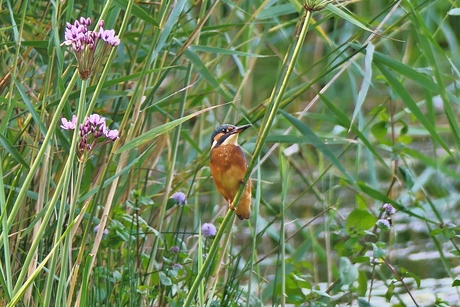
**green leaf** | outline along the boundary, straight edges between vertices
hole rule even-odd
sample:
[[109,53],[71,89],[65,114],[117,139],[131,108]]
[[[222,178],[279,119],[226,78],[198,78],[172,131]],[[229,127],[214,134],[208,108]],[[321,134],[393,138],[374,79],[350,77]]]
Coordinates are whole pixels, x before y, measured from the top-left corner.
[[40,48],[44,48],[44,49],[48,48],[49,41],[45,40],[44,41],[40,40],[33,41],[29,40],[30,41],[25,41],[21,42],[21,45],[26,46],[28,46],[33,47],[37,49]]
[[378,62],[375,62],[376,67],[377,66],[391,86],[394,91],[399,95],[404,103],[411,112],[430,134],[433,139],[442,147],[445,149],[448,154],[452,155],[450,150],[443,140],[436,131],[432,124],[422,112],[410,95],[404,87],[394,75],[394,74],[384,66]]
[[376,137],[378,139],[382,139],[386,137],[388,129],[388,123],[384,121],[380,121],[372,126],[371,131],[375,138]]
[[404,167],[400,166],[399,165],[398,169],[401,174],[401,176],[408,189],[411,189],[414,185],[414,179],[412,175],[408,169]]
[[184,55],[188,58],[193,65],[201,76],[209,83],[213,89],[218,90],[221,95],[228,101],[232,101],[232,97],[229,94],[225,92],[218,80],[216,78],[214,74],[212,74],[196,53],[189,47],[184,51]]
[[[135,4],[133,4],[131,12],[132,15],[151,24],[155,26],[159,26],[158,22],[148,13],[139,6]],[[126,10],[128,4],[126,0],[125,1],[121,0],[114,0],[113,3],[116,6],[124,10]]]
[[400,135],[402,136],[408,133],[409,128],[405,121],[401,120],[397,120],[399,121],[396,121],[396,123],[400,123],[402,126],[400,130]]
[[410,277],[414,278],[414,279],[416,283],[418,288],[420,288],[421,284],[421,280],[419,276],[415,275],[415,274],[410,272],[403,268],[400,268],[401,272],[403,273],[404,277]]
[[159,274],[160,281],[162,285],[166,286],[170,286],[172,285],[172,281],[171,280],[164,272],[160,271]]
[[434,224],[438,224],[438,223],[425,217],[411,211],[406,208],[399,203],[390,198],[386,195],[370,187],[365,183],[361,181],[360,180],[357,184],[363,192],[375,200],[378,200],[385,203],[389,203],[398,210],[402,211],[406,213],[410,216],[415,217],[424,221]]
[[171,130],[177,126],[187,121],[196,116],[215,108],[219,106],[212,106],[201,110],[184,117],[180,118],[164,124],[146,132],[128,142],[116,151],[117,154],[134,148],[139,146]]
[[365,298],[361,297],[359,297],[358,300],[358,307],[374,307],[373,305],[368,302]]
[[448,13],[448,15],[455,16],[459,16],[460,14],[460,8],[453,8],[455,9],[451,9]]
[[14,160],[28,169],[30,168],[29,164],[25,161],[21,154],[16,149],[10,141],[2,134],[0,134],[0,144],[6,152],[8,152]]
[[[358,282],[357,295],[360,296],[365,296],[367,291],[368,280],[365,272],[361,270],[359,271]],[[369,262],[369,259],[368,260]]]
[[339,121],[342,126],[352,131],[380,163],[385,169],[390,170],[389,166],[387,164],[383,159],[377,152],[374,147],[360,130],[355,125],[351,123],[351,121],[348,116],[333,103],[323,95],[318,93],[324,103],[334,114]]
[[289,4],[284,4],[272,6],[264,9],[255,17],[259,20],[264,19],[269,19],[290,14],[297,13],[296,9],[292,4],[288,3]]
[[352,124],[363,104],[371,83],[372,73],[372,64],[373,54],[375,49],[373,44],[370,42],[366,48],[365,64],[364,71],[364,75],[361,87],[358,96],[354,112],[352,118]]
[[155,60],[159,53],[162,49],[173,28],[179,24],[179,18],[182,12],[186,2],[185,0],[178,0],[175,4],[166,22],[162,28],[160,34],[157,45],[155,47],[154,51],[150,57],[150,61]]
[[346,221],[346,225],[347,229],[349,229],[353,228],[366,230],[374,226],[377,220],[377,218],[372,214],[366,210],[356,209],[354,209],[348,216]]
[[453,179],[460,180],[460,174],[454,169],[450,166],[447,165],[447,166],[439,162],[439,159],[435,159],[435,158],[423,155],[419,150],[415,150],[407,148],[403,148],[405,149],[401,153],[406,155],[412,159],[416,159],[428,166],[432,167],[437,170],[440,171],[446,175],[453,178]]
[[17,89],[19,92],[26,106],[27,110],[31,113],[32,117],[39,128],[43,136],[46,136],[47,132],[47,128],[44,125],[38,113],[35,109],[32,103],[29,98],[29,95],[28,95],[23,87],[22,83],[18,82],[18,80],[12,76],[11,77],[15,84]]
[[316,294],[317,295],[324,297],[331,298],[331,297],[327,292],[319,290],[313,289],[312,288],[312,292]]
[[378,258],[378,259],[384,257],[385,255],[385,251],[379,247],[374,243],[372,243],[373,251],[373,257]]
[[460,147],[460,129],[456,115],[457,115],[453,108],[444,84],[444,68],[439,66],[439,57],[443,58],[449,61],[449,59],[443,48],[440,47],[437,40],[433,39],[431,30],[427,26],[418,11],[409,3],[412,12],[409,16],[415,28],[418,39],[418,43],[421,49],[421,53],[431,67],[438,87],[440,92],[440,97],[443,103],[443,109],[448,120],[451,131],[451,135],[456,142],[458,147]]
[[456,287],[460,286],[460,280],[459,279],[455,279],[453,283],[452,282],[452,287]]
[[443,229],[439,228],[435,228],[437,229],[433,229],[430,233],[430,236],[434,237],[435,236],[442,233],[443,231]]
[[316,147],[320,152],[324,154],[329,161],[345,176],[352,185],[356,186],[355,181],[348,173],[338,159],[334,155],[330,149],[326,146],[322,140],[318,138],[314,132],[305,124],[296,118],[282,110],[279,110],[306,138],[310,140],[312,145]]
[[329,11],[335,14],[341,18],[347,21],[364,30],[373,33],[375,32],[359,21],[355,18],[345,12],[337,7],[336,5],[328,4],[326,7]]
[[395,287],[395,286],[394,282],[390,282],[392,283],[388,286],[387,292],[385,293],[385,297],[387,301],[390,301],[394,293]]
[[342,284],[346,285],[350,285],[355,281],[358,279],[358,272],[357,268],[353,265],[349,259],[345,257],[341,257],[339,261],[339,271],[340,277]]
[[205,52],[217,54],[231,55],[251,57],[268,57],[267,55],[263,55],[251,53],[249,53],[233,50],[222,48],[214,47],[204,46],[194,45],[196,46],[191,46],[188,48],[194,52],[200,51],[201,52]]

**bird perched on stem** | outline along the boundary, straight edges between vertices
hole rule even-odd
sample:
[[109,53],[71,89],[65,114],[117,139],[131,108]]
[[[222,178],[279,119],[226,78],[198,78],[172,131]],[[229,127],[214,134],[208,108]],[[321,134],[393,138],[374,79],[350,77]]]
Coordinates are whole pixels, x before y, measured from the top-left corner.
[[241,184],[245,184],[244,192],[236,209],[236,213],[240,220],[248,219],[250,217],[251,205],[251,183],[249,179],[247,183],[243,182],[247,168],[245,157],[241,147],[238,144],[238,134],[252,125],[235,126],[228,124],[223,124],[214,131],[211,137],[211,150],[210,167],[214,182],[218,190],[228,202],[231,210],[235,210],[233,203],[234,198]]

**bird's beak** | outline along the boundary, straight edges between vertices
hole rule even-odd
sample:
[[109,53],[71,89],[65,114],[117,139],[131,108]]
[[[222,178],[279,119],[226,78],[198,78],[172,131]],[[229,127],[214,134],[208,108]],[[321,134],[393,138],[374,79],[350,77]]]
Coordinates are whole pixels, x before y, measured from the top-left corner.
[[246,124],[248,125],[245,125],[237,127],[236,128],[234,133],[238,134],[242,132],[251,126],[251,124]]

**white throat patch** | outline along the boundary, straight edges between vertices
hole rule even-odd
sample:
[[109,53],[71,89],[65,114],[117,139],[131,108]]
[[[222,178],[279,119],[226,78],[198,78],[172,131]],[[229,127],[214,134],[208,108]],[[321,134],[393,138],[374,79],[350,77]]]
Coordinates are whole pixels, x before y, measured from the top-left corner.
[[[238,145],[238,133],[236,133],[231,135],[227,138],[225,140],[221,145]],[[217,143],[216,139],[213,143],[211,148],[214,148],[216,145]]]

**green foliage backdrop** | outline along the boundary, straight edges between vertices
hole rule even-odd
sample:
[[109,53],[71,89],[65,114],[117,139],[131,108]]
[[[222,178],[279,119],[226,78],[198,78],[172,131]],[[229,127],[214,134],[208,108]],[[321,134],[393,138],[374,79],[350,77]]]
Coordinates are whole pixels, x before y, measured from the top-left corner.
[[[333,306],[352,304],[361,306],[418,305],[455,306],[460,299],[455,271],[460,253],[457,235],[460,176],[458,168],[460,142],[458,84],[459,76],[460,3],[454,0],[268,1],[131,1],[127,0],[79,1],[0,0],[0,306]],[[209,168],[210,135],[221,123],[252,124],[239,138],[248,162],[253,189],[253,208],[250,220],[240,222],[214,187]],[[83,81],[76,71],[83,66],[64,42],[65,24],[89,16],[92,30],[104,19],[104,29],[114,29],[121,44],[94,55],[101,60],[90,69],[91,76]],[[105,117],[106,127],[119,133],[118,139],[95,142],[78,152],[82,139],[79,126],[91,113]],[[77,114],[76,130],[60,129],[62,118],[70,119]],[[448,281],[443,289],[428,284],[428,280]],[[215,235],[201,225],[209,222],[218,228]]]

